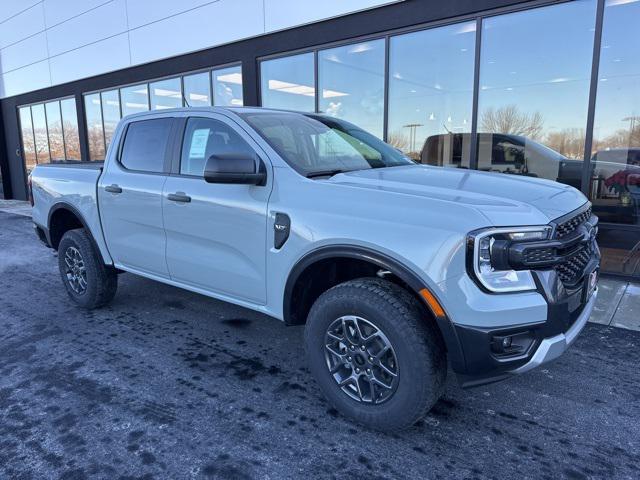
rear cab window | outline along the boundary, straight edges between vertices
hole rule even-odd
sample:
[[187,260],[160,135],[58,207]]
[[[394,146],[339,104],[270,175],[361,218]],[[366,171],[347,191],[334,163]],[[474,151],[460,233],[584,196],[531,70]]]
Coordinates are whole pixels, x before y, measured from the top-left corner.
[[166,173],[166,151],[174,118],[157,118],[132,122],[128,125],[120,155],[120,162],[126,169],[140,172],[159,173]]

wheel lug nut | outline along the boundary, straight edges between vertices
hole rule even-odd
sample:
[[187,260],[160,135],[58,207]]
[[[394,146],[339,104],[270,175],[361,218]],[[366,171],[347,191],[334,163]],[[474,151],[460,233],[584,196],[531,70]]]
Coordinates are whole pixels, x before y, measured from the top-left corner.
[[363,351],[365,350],[365,346],[363,344],[361,347],[362,352]]
[[360,369],[358,368],[356,368],[356,373],[360,373]]
[[350,363],[352,361],[352,357],[350,356],[348,356],[347,359]]
[[371,369],[366,369],[366,373],[369,374],[371,374]]
[[350,348],[351,350],[355,350],[355,346],[351,345]]
[[372,356],[369,356],[368,358],[369,362],[373,362],[373,360],[374,360]]

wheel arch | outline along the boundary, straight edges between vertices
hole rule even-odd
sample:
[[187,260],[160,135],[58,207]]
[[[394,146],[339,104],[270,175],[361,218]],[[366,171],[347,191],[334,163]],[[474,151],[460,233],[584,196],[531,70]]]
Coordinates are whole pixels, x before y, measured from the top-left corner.
[[49,211],[47,222],[47,230],[48,244],[56,251],[62,236],[68,231],[77,228],[83,228],[87,233],[94,249],[100,256],[105,264],[109,264],[105,259],[88,225],[88,223],[78,209],[68,202],[61,201],[54,204]]
[[[285,285],[283,304],[283,317],[286,325],[297,325],[306,323],[306,315],[310,307],[310,300],[305,298],[299,299],[299,293],[308,276],[317,273],[321,275],[323,270],[316,271],[315,267],[347,259],[371,266],[372,276],[381,270],[389,273],[403,284],[413,294],[417,297],[427,313],[434,319],[444,340],[452,367],[457,371],[462,371],[465,365],[463,352],[454,327],[445,312],[435,312],[422,292],[427,291],[427,296],[436,297],[433,292],[418,275],[405,265],[388,255],[366,247],[347,245],[334,245],[321,247],[306,254],[296,263],[290,272]],[[314,301],[321,292],[317,295],[310,295]],[[298,306],[298,300],[302,300]]]

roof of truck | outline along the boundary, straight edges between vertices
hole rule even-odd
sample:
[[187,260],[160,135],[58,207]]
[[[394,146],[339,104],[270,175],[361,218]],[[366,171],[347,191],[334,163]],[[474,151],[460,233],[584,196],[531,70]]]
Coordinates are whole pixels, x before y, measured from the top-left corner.
[[238,107],[240,106],[204,106],[202,107],[184,107],[156,110],[152,110],[130,114],[123,117],[125,119],[136,118],[150,116],[163,115],[172,113],[185,112],[193,113],[196,112],[210,112],[214,113],[231,112],[236,114],[245,113],[271,112],[276,113],[293,113],[305,115],[308,112],[301,112],[292,110],[276,109],[262,107],[248,106]]

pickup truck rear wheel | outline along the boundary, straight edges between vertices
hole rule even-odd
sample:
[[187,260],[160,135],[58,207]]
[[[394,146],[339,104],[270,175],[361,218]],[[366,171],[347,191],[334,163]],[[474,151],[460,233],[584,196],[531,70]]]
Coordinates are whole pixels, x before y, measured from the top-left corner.
[[100,307],[111,301],[115,295],[117,288],[117,273],[113,268],[103,263],[88,234],[84,229],[76,229],[65,232],[58,246],[58,264],[63,283],[70,297],[79,305],[84,308],[91,309]]
[[443,394],[447,370],[445,347],[438,331],[424,314],[417,300],[403,288],[384,279],[364,278],[342,283],[323,293],[312,306],[305,329],[305,344],[310,369],[321,389],[332,405],[346,416],[366,426],[383,431],[394,431],[409,427],[425,415]]

